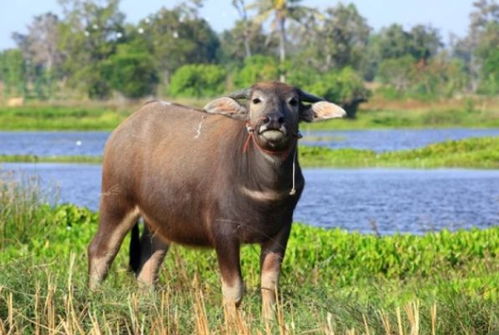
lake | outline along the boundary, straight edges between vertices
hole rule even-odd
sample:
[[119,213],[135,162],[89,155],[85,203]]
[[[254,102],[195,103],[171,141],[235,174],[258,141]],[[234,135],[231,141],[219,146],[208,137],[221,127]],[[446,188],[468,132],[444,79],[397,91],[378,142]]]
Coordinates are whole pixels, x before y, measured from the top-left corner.
[[[304,137],[301,141],[302,144],[324,146],[332,148],[347,148],[368,149],[380,152],[385,151],[411,149],[425,146],[429,144],[449,140],[455,140],[472,137],[499,136],[499,129],[454,129],[400,129],[378,130],[320,131],[303,131]],[[2,131],[0,135],[0,154],[14,155],[19,154],[29,154],[41,156],[76,155],[101,156],[106,141],[110,132],[96,131],[44,131],[22,132],[8,132]]]
[[[440,169],[430,170],[396,169],[304,169],[306,184],[304,193],[295,212],[294,220],[317,226],[329,228],[338,227],[353,231],[368,233],[392,234],[397,232],[421,234],[425,232],[447,228],[452,230],[473,227],[484,228],[499,224],[499,170]],[[10,176],[9,170],[17,171],[15,177],[34,175],[39,176],[42,188],[51,194],[58,194],[59,202],[69,202],[97,210],[100,191],[101,165],[33,163],[1,163],[4,178]]]

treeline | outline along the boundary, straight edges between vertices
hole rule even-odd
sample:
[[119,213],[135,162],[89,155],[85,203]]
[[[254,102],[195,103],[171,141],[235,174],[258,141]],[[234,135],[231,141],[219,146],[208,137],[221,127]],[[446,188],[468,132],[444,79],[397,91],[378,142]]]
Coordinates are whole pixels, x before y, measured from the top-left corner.
[[45,99],[66,96],[106,99],[118,95],[133,99],[151,95],[203,97],[216,95],[231,89],[247,86],[259,80],[284,80],[353,108],[370,96],[365,83],[387,98],[412,97],[426,99],[452,96],[459,93],[499,94],[499,6],[495,0],[479,0],[474,3],[467,36],[463,38],[453,37],[449,45],[444,45],[439,29],[426,25],[417,25],[408,30],[396,23],[375,32],[354,5],[340,3],[321,11],[304,6],[302,1],[244,0],[226,0],[238,10],[239,18],[231,29],[219,34],[198,14],[204,0],[188,0],[171,9],[163,8],[134,24],[127,23],[119,7],[119,0],[60,0],[63,16],[48,13],[35,17],[25,32],[12,34],[18,47],[0,52],[0,76],[4,97],[18,96],[35,99]]

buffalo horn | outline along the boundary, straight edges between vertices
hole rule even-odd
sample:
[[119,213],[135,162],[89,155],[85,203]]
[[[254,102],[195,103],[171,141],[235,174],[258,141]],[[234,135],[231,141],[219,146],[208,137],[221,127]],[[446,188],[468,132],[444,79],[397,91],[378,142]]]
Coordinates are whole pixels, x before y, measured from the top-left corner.
[[300,97],[302,101],[306,102],[310,102],[312,103],[325,100],[324,98],[318,97],[309,93],[302,91],[300,91]]
[[250,95],[251,91],[249,88],[245,88],[247,89],[242,89],[231,93],[227,96],[234,99],[248,99]]

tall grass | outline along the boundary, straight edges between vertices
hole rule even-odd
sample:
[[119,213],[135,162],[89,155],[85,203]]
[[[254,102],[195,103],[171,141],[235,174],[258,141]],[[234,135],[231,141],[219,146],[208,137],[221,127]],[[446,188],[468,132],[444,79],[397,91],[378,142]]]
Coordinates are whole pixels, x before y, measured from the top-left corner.
[[242,265],[246,282],[246,295],[238,314],[230,317],[223,312],[215,253],[208,250],[193,250],[173,245],[162,268],[158,290],[150,291],[138,288],[133,277],[127,271],[127,240],[118,256],[108,278],[99,291],[90,294],[86,287],[86,247],[96,228],[97,214],[72,205],[52,206],[46,204],[46,197],[38,191],[36,183],[20,185],[11,180],[2,182],[0,197],[0,225],[2,232],[0,251],[0,334],[290,334],[322,333],[327,334],[492,334],[499,331],[499,294],[499,227],[482,230],[431,233],[423,236],[401,235],[381,237],[336,230],[326,230],[298,224],[294,226],[283,268],[276,319],[268,324],[260,320],[259,251],[255,246],[244,247],[242,253]]

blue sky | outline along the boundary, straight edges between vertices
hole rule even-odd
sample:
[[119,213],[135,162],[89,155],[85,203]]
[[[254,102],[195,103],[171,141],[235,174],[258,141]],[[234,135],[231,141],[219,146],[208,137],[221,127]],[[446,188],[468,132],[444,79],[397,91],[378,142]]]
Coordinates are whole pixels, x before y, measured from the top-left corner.
[[[473,0],[351,0],[343,3],[354,2],[362,15],[367,18],[369,25],[375,29],[394,23],[399,23],[408,28],[418,24],[430,24],[434,27],[439,28],[444,41],[447,41],[450,32],[463,37],[466,33]],[[10,37],[13,31],[24,32],[34,16],[50,11],[56,14],[60,12],[57,0],[0,0],[1,5],[0,20],[0,50],[16,46]],[[201,12],[202,16],[208,21],[217,32],[230,27],[237,16],[237,12],[231,5],[231,0],[205,0],[205,5]],[[180,1],[174,0],[121,0],[121,8],[125,13],[129,22],[136,22],[142,18],[154,12],[163,6],[172,7]],[[323,8],[334,5],[341,1],[331,0],[303,0],[302,4],[311,7]],[[248,4],[253,0],[247,0]]]

